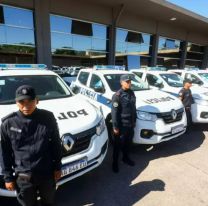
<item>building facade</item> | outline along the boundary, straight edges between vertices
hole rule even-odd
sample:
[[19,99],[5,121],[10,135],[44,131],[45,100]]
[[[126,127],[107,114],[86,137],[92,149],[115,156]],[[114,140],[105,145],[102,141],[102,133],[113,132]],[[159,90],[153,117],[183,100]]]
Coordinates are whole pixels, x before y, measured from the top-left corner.
[[0,3],[0,63],[42,63],[47,64],[50,69],[52,65],[65,66],[91,66],[95,64],[109,64],[128,65],[128,56],[135,56],[139,57],[141,66],[164,66],[170,68],[178,68],[191,67],[208,68],[208,19],[169,3],[163,0],[79,0],[21,0],[17,1],[11,0],[2,0]]

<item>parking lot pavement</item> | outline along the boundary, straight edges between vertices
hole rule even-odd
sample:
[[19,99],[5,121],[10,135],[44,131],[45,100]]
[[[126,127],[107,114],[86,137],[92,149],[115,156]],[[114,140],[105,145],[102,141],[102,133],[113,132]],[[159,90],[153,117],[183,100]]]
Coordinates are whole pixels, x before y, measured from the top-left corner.
[[[110,146],[108,154],[102,166],[91,172],[60,187],[57,192],[56,206],[81,206],[85,205],[92,206],[128,206],[132,205],[145,206],[208,206],[208,141],[206,135],[208,138],[208,129],[203,126],[195,126],[193,131],[174,140],[154,146],[154,148],[148,152],[141,146],[135,146],[133,149],[132,159],[136,162],[136,167],[130,167],[120,162],[120,174],[114,174],[111,170],[111,164],[112,146]],[[12,206],[16,204],[10,204],[8,200],[7,204],[0,204],[3,206]]]

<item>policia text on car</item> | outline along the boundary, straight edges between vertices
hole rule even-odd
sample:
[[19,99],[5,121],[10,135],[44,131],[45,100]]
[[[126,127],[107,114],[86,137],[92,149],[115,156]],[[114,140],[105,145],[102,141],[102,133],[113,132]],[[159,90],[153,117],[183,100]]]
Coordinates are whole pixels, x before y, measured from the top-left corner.
[[1,132],[1,155],[0,153],[2,170],[4,175],[5,185],[8,190],[17,190],[17,198],[20,204],[24,206],[31,206],[36,204],[38,190],[43,205],[53,205],[53,203],[55,192],[55,183],[61,176],[61,151],[62,151],[58,128],[56,122],[54,115],[48,111],[36,108],[38,101],[34,88],[28,85],[22,85],[16,91],[16,101],[19,111],[10,114],[2,119]]
[[130,89],[131,85],[131,80],[130,75],[122,75],[120,79],[121,85],[121,89],[114,94],[112,100],[112,113],[111,111],[113,128],[114,138],[113,163],[112,168],[114,172],[118,172],[119,170],[118,163],[119,153],[121,149],[123,153],[123,162],[131,166],[134,166],[134,162],[129,158],[129,154],[130,146],[132,142],[132,139],[134,135],[134,129],[136,121],[136,98],[133,91]]

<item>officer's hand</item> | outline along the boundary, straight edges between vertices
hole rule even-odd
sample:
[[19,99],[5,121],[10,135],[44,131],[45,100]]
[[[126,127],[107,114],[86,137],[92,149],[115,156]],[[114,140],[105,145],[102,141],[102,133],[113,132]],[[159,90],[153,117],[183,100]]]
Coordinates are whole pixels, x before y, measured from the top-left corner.
[[113,128],[113,132],[115,136],[116,134],[116,136],[119,135],[119,129],[117,128]]
[[15,182],[6,182],[5,185],[6,189],[10,191],[14,191],[15,189]]
[[56,183],[61,177],[61,170],[57,171],[54,172],[54,176]]

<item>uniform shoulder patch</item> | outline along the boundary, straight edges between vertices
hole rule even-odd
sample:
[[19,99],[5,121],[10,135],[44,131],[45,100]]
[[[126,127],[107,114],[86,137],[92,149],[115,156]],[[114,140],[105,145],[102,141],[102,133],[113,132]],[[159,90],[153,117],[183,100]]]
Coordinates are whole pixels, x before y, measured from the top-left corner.
[[11,113],[1,119],[2,122],[6,121],[5,120],[15,116],[17,114],[14,112],[12,113]]
[[119,102],[114,102],[113,105],[113,107],[117,108],[119,104],[117,103]]

